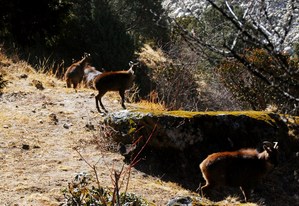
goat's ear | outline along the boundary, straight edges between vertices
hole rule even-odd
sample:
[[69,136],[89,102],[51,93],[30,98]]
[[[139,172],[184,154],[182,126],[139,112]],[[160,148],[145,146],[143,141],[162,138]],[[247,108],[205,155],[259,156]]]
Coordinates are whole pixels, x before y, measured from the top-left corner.
[[133,74],[134,74],[134,71],[132,66],[128,71],[129,72]]
[[273,142],[274,144],[273,148],[276,149],[278,149],[279,148],[278,143],[279,142]]

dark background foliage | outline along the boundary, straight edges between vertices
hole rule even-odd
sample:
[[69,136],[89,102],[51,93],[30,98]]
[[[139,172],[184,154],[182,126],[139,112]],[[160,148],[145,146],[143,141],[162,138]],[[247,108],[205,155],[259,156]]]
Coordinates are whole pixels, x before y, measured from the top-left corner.
[[34,62],[38,58],[51,56],[54,60],[64,59],[65,64],[69,64],[73,58],[78,59],[86,52],[91,53],[94,65],[98,67],[103,67],[108,70],[127,69],[129,61],[134,60],[134,53],[141,45],[139,41],[141,34],[143,41],[153,41],[155,42],[166,41],[167,37],[167,27],[163,28],[155,23],[161,18],[157,15],[163,12],[161,4],[158,2],[147,1],[146,3],[138,0],[134,1],[128,1],[86,0],[52,0],[30,1],[14,0],[10,1],[6,0],[1,0],[0,36],[0,40],[7,45],[15,47],[20,50],[24,57]]
[[[265,5],[263,1],[253,5],[250,9],[251,14],[247,16],[247,10],[239,5],[225,1],[206,1],[208,7],[200,13],[191,13],[187,16],[173,17],[168,16],[162,5],[162,0],[153,1],[149,0],[42,0],[38,1],[30,0],[0,0],[0,42],[6,53],[17,52],[19,57],[24,59],[33,65],[38,65],[43,58],[48,63],[53,64],[58,74],[63,74],[65,68],[70,65],[73,60],[79,60],[85,52],[90,53],[92,58],[91,64],[98,69],[113,70],[123,70],[128,68],[130,61],[140,60],[140,51],[144,44],[148,44],[153,48],[163,50],[168,63],[157,64],[154,68],[145,68],[147,64],[143,65],[144,71],[150,71],[145,75],[140,75],[138,80],[142,98],[150,98],[150,94],[155,93],[160,101],[166,103],[169,109],[204,110],[225,110],[248,109],[261,110],[265,109],[270,105],[277,107],[279,112],[298,114],[299,102],[299,83],[298,64],[299,48],[294,40],[292,47],[293,52],[288,54],[283,52],[287,37],[296,19],[296,1],[288,1],[286,5],[281,4],[282,17],[275,16],[268,12],[270,4]],[[275,36],[282,41],[275,41]],[[260,27],[261,22],[265,29]],[[183,91],[188,91],[186,96]]]

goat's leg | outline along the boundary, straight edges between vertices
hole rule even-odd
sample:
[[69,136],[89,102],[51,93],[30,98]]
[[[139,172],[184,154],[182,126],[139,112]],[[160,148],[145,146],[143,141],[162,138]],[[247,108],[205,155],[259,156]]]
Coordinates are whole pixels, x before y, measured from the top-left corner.
[[244,201],[247,202],[250,197],[251,189],[248,187],[244,186],[240,186],[240,190],[241,190],[244,197]]
[[206,183],[205,185],[201,187],[201,196],[204,196],[204,194],[208,195],[208,192],[213,186],[207,182]]
[[119,93],[121,97],[121,104],[124,110],[125,109],[126,109],[124,102],[125,102],[125,97],[124,93],[125,95],[125,90],[119,90]]
[[96,107],[99,113],[102,113],[99,107],[98,103],[99,99],[98,101],[99,95],[99,93],[96,97],[95,95]]
[[71,88],[71,83],[69,79],[66,80],[67,88]]
[[99,91],[98,98],[97,96],[99,103],[100,101],[100,105],[103,110],[107,113],[109,112],[105,109],[104,105],[103,105],[101,100],[104,95],[106,92],[103,92]]
[[107,111],[102,103],[101,98],[99,98],[99,101],[102,109],[107,113],[109,112]]
[[107,113],[108,113],[108,112],[103,105],[101,99],[106,92],[103,92],[99,91],[98,95],[95,97],[96,101],[96,106],[99,113],[102,113],[99,107],[98,102],[100,102],[100,105],[103,110]]

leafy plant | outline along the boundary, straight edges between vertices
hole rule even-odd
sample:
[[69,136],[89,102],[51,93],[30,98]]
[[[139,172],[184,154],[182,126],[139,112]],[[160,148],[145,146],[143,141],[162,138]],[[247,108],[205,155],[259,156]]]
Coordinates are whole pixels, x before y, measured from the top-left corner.
[[[108,189],[101,186],[98,177],[95,165],[91,165],[83,158],[81,154],[77,151],[88,165],[94,170],[95,178],[94,180],[93,176],[83,172],[76,174],[72,182],[68,184],[67,188],[63,190],[65,201],[64,206],[71,206],[75,205],[80,206],[90,205],[94,206],[127,205],[143,206],[147,206],[152,205],[142,198],[134,194],[125,192],[120,192],[120,185],[121,179],[126,177],[126,173],[129,179],[129,174],[124,171],[125,168],[123,166],[120,172],[114,170],[114,177],[112,178],[113,186],[114,186],[113,190]],[[95,181],[97,184],[93,184]],[[130,170],[131,167],[127,168]]]
[[143,199],[139,197],[134,194],[128,193],[123,192],[117,195],[119,199],[117,199],[115,193],[98,185],[99,186],[92,186],[92,176],[84,172],[76,174],[72,182],[68,184],[68,188],[63,191],[64,193],[65,201],[64,206],[75,206],[73,205],[80,206],[96,206],[121,205],[125,205],[148,206],[149,204]]

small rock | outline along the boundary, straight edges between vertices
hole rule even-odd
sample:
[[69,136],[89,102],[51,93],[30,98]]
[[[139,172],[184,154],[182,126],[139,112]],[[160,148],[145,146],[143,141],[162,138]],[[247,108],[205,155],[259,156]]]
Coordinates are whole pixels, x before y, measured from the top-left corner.
[[8,129],[9,127],[9,125],[3,125],[3,128]]
[[93,124],[89,123],[88,122],[85,126],[85,127],[87,130],[91,130],[94,131],[95,130],[95,126]]
[[40,90],[44,90],[45,89],[41,81],[37,80],[32,80],[32,83],[36,88]]
[[28,75],[26,74],[22,74],[21,73],[20,78],[24,78],[24,79],[28,78]]
[[29,148],[31,147],[27,144],[23,144],[22,147],[22,149],[27,150],[31,149]]
[[171,199],[167,204],[167,206],[192,206],[192,198],[188,197],[178,197]]
[[54,123],[56,126],[58,122],[58,119],[56,115],[57,114],[51,113],[49,116],[50,121]]
[[66,123],[62,126],[66,129],[69,129],[72,125],[72,123]]

